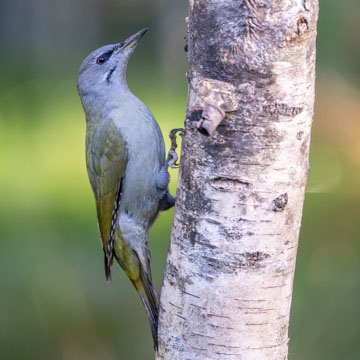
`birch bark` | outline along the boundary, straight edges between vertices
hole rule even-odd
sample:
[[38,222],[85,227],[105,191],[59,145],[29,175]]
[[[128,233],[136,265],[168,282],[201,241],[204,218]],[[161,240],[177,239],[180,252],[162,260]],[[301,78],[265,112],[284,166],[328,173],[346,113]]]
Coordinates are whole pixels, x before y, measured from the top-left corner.
[[296,257],[306,181],[309,169],[308,158],[314,99],[316,26],[319,0],[190,0],[188,27],[189,92],[173,230],[161,295],[160,316],[158,336],[159,342],[158,360],[213,359],[280,360],[288,357],[288,327]]

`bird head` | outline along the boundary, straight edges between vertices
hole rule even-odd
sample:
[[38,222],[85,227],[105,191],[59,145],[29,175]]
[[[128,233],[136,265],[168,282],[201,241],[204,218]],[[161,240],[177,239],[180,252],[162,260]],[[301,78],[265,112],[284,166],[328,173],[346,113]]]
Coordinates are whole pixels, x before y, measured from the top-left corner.
[[149,29],[145,28],[131,36],[123,42],[110,45],[106,45],[94,51],[84,59],[80,67],[78,73],[78,79],[77,83],[80,96],[82,97],[92,93],[97,93],[103,91],[105,86],[118,85],[116,86],[122,85],[126,86],[126,70],[128,61],[131,55],[134,51],[138,42]]

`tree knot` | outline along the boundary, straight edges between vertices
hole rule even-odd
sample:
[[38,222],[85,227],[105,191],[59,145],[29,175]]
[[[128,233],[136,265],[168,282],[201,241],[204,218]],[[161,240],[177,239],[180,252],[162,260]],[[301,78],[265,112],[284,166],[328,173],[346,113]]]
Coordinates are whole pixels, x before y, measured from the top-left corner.
[[193,106],[190,111],[190,119],[197,118],[197,129],[204,135],[212,136],[223,119],[225,118],[226,112],[231,112],[237,110],[237,104],[235,94],[235,88],[232,84],[218,80],[208,79],[203,79],[198,85],[196,89],[197,97],[196,105]]

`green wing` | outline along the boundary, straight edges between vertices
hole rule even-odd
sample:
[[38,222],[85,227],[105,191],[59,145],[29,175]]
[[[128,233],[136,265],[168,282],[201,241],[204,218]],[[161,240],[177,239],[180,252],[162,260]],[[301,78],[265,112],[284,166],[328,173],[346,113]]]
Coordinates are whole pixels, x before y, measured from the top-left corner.
[[105,256],[105,270],[107,279],[110,279],[110,271],[113,255],[113,246],[115,225],[117,216],[117,211],[121,197],[122,185],[126,164],[126,145],[121,133],[118,128],[112,120],[105,120],[93,128],[88,127],[86,152],[87,158],[87,168],[90,181],[95,197],[98,222],[99,230]]

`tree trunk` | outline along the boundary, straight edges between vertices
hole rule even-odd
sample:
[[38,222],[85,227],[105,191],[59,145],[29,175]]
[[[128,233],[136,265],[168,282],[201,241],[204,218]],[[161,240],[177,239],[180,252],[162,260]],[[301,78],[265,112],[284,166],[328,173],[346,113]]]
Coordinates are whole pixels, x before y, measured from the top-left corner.
[[161,295],[158,359],[169,360],[233,359],[260,360],[265,359],[282,360],[288,357],[288,327],[296,257],[306,181],[309,168],[308,161],[314,97],[316,28],[319,0],[190,0],[188,27],[189,92],[176,205],[171,241]]

